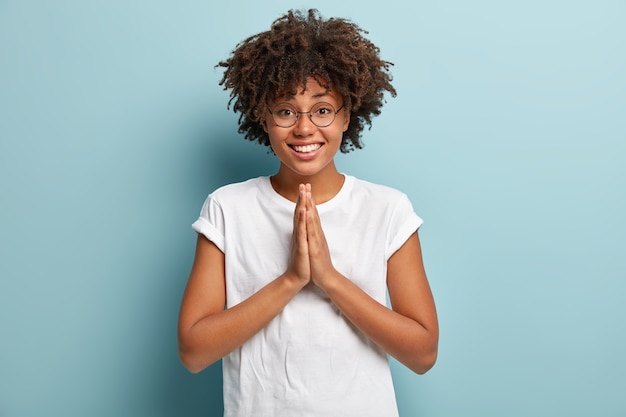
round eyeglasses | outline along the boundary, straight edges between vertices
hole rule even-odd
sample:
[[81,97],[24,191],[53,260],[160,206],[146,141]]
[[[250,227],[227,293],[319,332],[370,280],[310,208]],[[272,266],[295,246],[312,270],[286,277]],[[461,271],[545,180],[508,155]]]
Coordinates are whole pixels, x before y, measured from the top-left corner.
[[277,105],[272,109],[268,110],[277,126],[287,128],[296,124],[301,114],[307,114],[312,122],[314,124],[318,127],[326,127],[330,125],[334,122],[337,113],[343,109],[343,105],[337,110],[329,103],[321,102],[316,104],[307,112],[300,112],[292,105],[288,103],[281,103]]

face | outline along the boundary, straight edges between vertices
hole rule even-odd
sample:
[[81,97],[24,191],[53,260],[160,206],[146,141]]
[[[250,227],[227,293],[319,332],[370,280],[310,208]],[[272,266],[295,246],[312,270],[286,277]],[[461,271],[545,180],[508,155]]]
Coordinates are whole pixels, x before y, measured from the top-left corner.
[[317,104],[323,102],[331,104],[335,109],[340,109],[344,103],[341,97],[333,91],[327,92],[314,78],[309,78],[303,94],[298,93],[293,97],[279,98],[270,104],[262,124],[269,136],[271,147],[281,163],[281,170],[283,174],[292,174],[303,177],[308,177],[316,175],[330,169],[335,170],[334,157],[340,147],[343,134],[349,126],[349,112],[344,108],[338,111],[332,124],[325,127],[319,127],[314,124],[308,114],[299,114],[299,118],[293,126],[283,127],[277,125],[270,111],[282,103],[290,104],[297,112],[308,112]]

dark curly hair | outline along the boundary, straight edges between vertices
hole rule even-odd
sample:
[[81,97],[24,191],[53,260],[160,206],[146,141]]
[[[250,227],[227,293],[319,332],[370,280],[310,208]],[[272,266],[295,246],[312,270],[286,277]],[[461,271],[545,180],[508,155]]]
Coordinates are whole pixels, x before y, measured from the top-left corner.
[[233,111],[240,112],[239,131],[248,139],[270,147],[269,137],[262,127],[261,120],[266,110],[267,103],[284,94],[295,95],[298,88],[305,85],[308,77],[313,77],[328,91],[332,88],[343,98],[344,104],[351,114],[351,122],[343,137],[340,149],[343,154],[363,146],[360,140],[362,132],[366,124],[371,128],[372,118],[380,114],[385,90],[395,97],[397,93],[391,83],[392,78],[388,71],[392,63],[379,58],[379,48],[362,35],[369,33],[348,20],[339,18],[323,19],[315,8],[305,12],[292,10],[274,21],[270,30],[249,37],[237,45],[229,58],[220,62],[215,67],[225,67],[223,77],[219,84],[226,90],[231,90],[228,108],[233,104]]

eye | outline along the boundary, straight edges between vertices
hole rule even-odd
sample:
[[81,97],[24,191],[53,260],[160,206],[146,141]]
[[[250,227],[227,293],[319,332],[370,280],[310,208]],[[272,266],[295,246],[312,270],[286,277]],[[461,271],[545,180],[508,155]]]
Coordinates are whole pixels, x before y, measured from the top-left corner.
[[332,116],[334,113],[334,109],[330,104],[326,103],[320,103],[314,108],[313,113],[318,116],[321,117],[325,117]]
[[292,107],[288,106],[278,106],[278,107],[274,109],[272,113],[278,117],[281,118],[285,119],[292,118],[294,117],[296,113],[294,109]]

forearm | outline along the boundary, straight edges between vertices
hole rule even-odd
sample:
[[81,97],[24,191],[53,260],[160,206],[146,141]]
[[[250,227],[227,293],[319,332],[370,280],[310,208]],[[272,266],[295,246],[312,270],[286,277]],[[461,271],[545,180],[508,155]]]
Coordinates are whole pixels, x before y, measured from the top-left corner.
[[429,328],[425,324],[392,310],[378,302],[347,278],[335,271],[335,276],[324,284],[323,289],[333,302],[352,323],[365,335],[385,351],[418,374],[423,374],[431,368],[436,360],[437,350],[438,328]]
[[179,329],[179,350],[182,362],[191,372],[199,372],[240,346],[268,324],[303,287],[303,283],[285,273],[273,281],[246,300],[228,309],[204,317],[186,328]]

